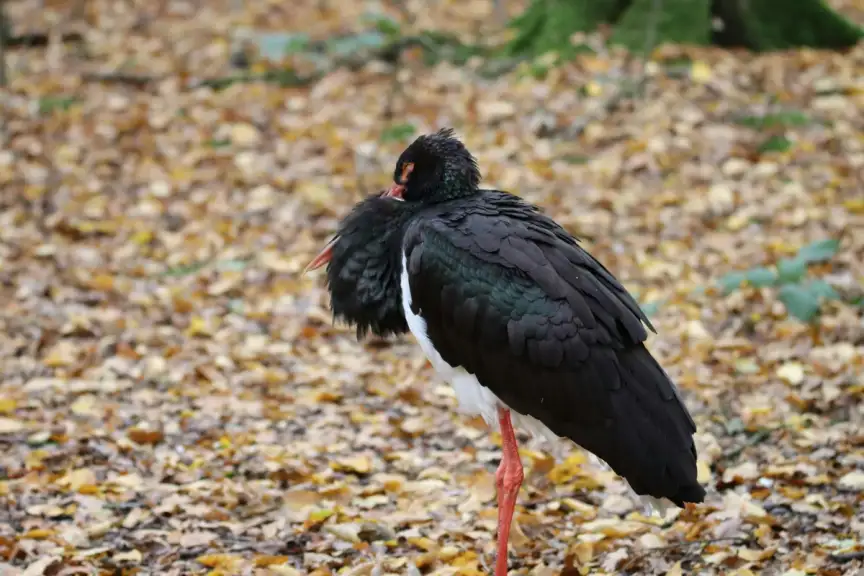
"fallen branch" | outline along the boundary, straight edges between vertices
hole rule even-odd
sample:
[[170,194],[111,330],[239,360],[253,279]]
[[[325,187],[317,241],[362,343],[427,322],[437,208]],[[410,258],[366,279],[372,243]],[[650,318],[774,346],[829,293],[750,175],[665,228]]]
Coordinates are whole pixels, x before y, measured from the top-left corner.
[[[291,69],[274,70],[258,74],[246,73],[199,79],[193,79],[188,82],[185,88],[189,90],[204,87],[220,90],[236,83],[249,83],[258,82],[273,83],[288,87],[306,86],[315,82],[324,76],[340,68],[356,70],[375,60],[396,64],[405,50],[419,46],[428,52],[439,53],[443,50],[445,42],[440,38],[427,35],[416,35],[399,38],[381,47],[363,52],[334,58],[313,72],[301,74]],[[150,84],[165,80],[168,76],[155,76],[118,72],[93,72],[82,75],[83,80],[91,82],[120,83],[142,88]]]

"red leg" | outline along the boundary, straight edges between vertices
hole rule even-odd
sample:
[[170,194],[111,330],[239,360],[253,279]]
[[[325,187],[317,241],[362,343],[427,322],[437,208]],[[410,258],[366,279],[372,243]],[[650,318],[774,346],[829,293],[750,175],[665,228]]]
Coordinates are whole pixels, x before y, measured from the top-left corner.
[[498,413],[503,449],[502,457],[496,475],[496,479],[498,506],[498,528],[497,555],[495,576],[507,576],[507,569],[508,555],[507,551],[510,529],[518,492],[524,477],[523,468],[518,451],[518,447],[508,409],[499,408]]

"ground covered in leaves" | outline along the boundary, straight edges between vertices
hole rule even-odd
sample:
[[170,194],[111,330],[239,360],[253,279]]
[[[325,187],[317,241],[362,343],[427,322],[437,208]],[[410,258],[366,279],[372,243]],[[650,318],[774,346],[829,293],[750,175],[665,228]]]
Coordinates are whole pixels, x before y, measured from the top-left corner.
[[[759,56],[704,49],[659,48],[647,67],[601,50],[543,74],[547,62],[518,66],[501,78],[479,73],[477,61],[426,67],[418,47],[405,52],[398,69],[383,61],[331,70],[309,86],[208,81],[230,75],[236,28],[303,29],[315,39],[364,30],[363,3],[309,2],[227,4],[202,2],[194,18],[187,4],[96,2],[76,21],[87,42],[10,52],[10,86],[0,90],[0,355],[0,574],[487,574],[495,537],[494,478],[500,439],[454,412],[452,392],[434,376],[412,338],[358,343],[350,330],[332,325],[321,275],[301,276],[299,272],[354,202],[388,184],[393,162],[410,136],[452,124],[478,158],[487,184],[518,192],[556,217],[639,296],[659,329],[649,345],[679,384],[699,427],[700,478],[709,489],[706,504],[658,518],[643,517],[620,480],[568,447],[523,442],[526,473],[512,540],[511,573],[538,575],[604,573],[851,575],[862,569],[864,529],[864,326],[861,303],[864,268],[864,45],[845,55],[806,51]],[[483,2],[431,2],[414,27],[444,26],[466,35],[492,9]],[[6,3],[16,29],[43,30],[69,11],[24,0]],[[806,289],[819,286],[821,313],[805,324],[786,311],[807,312]],[[424,2],[390,13],[402,22]],[[633,95],[610,106],[610,94],[632,89]],[[273,70],[252,56],[251,73]]]

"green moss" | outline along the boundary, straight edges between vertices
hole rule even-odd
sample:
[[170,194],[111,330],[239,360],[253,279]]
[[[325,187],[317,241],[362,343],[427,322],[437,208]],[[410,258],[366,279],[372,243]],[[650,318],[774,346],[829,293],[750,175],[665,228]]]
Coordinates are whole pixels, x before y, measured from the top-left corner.
[[[615,26],[610,43],[623,45],[632,51],[643,51],[651,34],[654,46],[665,42],[681,44],[706,44],[710,43],[711,17],[711,0],[663,0],[659,2],[660,14],[654,14],[655,5],[659,0],[634,0]],[[651,30],[651,23],[657,21],[656,31]]]
[[614,21],[629,2],[626,0],[533,0],[523,13],[512,21],[510,27],[517,29],[517,36],[508,44],[507,51],[509,55],[539,56],[551,51],[567,54],[575,50],[570,41],[570,37],[576,32],[589,32],[594,30],[601,24]]
[[[649,43],[707,44],[713,41],[722,45],[744,46],[754,50],[779,50],[801,46],[838,49],[855,45],[864,35],[864,31],[828,7],[823,0],[532,0],[524,12],[510,23],[518,33],[505,49],[507,56],[538,56],[553,50],[566,58],[575,52],[569,38],[576,32],[591,32],[604,23],[614,24],[610,42],[641,52]],[[712,32],[711,17],[721,18],[724,23],[724,31]],[[655,6],[659,4],[660,15],[654,14]],[[656,30],[651,30],[656,20]]]
[[853,46],[864,36],[864,31],[834,11],[822,0],[734,0],[744,26],[747,46],[756,51],[782,50],[802,46],[837,49]]

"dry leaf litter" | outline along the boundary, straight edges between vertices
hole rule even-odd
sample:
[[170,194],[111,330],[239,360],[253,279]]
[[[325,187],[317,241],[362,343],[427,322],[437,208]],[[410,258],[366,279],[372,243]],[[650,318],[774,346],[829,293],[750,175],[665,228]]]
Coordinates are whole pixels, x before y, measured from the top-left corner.
[[[303,29],[317,39],[362,30],[362,3],[154,3],[93,0],[84,15],[87,58],[65,44],[8,54],[14,80],[2,94],[0,245],[0,574],[83,574],[480,575],[491,563],[495,532],[494,481],[500,442],[479,422],[453,413],[454,396],[435,376],[411,338],[358,343],[349,328],[332,325],[321,275],[302,277],[299,272],[354,202],[386,185],[403,142],[380,142],[389,122],[411,123],[420,133],[453,124],[479,160],[487,185],[511,190],[542,206],[575,234],[644,302],[661,301],[650,346],[682,389],[698,423],[699,475],[710,491],[705,505],[645,518],[621,481],[578,450],[522,440],[526,480],[519,499],[512,542],[511,574],[766,574],[842,576],[860,573],[864,551],[864,329],[861,307],[830,302],[814,328],[788,317],[774,291],[750,287],[724,297],[714,286],[721,274],[775,261],[818,239],[841,237],[838,256],[810,270],[851,292],[864,282],[864,45],[845,54],[802,51],[757,56],[711,49],[658,48],[648,66],[645,93],[604,115],[602,105],[625,66],[621,53],[588,54],[537,79],[520,68],[495,80],[447,63],[425,68],[416,52],[406,51],[395,85],[390,66],[380,62],[333,72],[308,87],[237,83],[222,90],[194,86],[194,79],[229,74],[232,28]],[[423,26],[448,28],[470,39],[492,10],[486,2],[407,2]],[[811,122],[772,129],[792,142],[787,151],[759,151],[766,134],[735,121],[775,110],[801,110]],[[62,30],[71,8],[22,0],[6,7],[17,28]],[[82,75],[118,72],[156,77],[147,85],[82,80]],[[597,113],[576,138],[562,136],[575,121]],[[675,74],[661,63],[686,56],[695,63]]]

